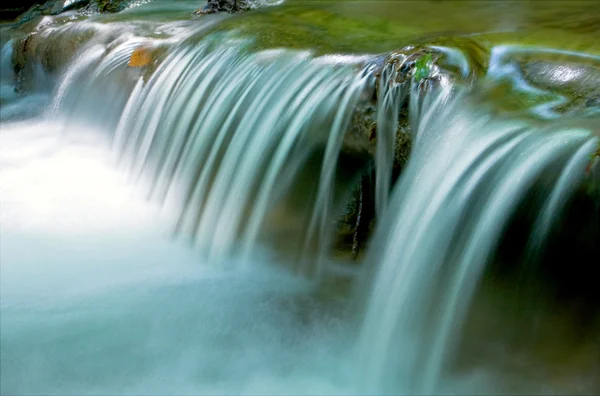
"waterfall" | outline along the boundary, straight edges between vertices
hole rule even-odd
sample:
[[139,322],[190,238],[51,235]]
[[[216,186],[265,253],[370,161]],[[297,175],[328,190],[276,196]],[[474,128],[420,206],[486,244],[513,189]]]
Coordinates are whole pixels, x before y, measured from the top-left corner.
[[[353,111],[373,85],[372,73],[349,59],[314,58],[307,52],[280,50],[253,52],[247,51],[248,41],[236,40],[217,44],[215,38],[208,38],[198,44],[185,43],[174,46],[149,77],[126,66],[129,56],[142,42],[134,38],[122,42],[105,55],[92,46],[75,61],[59,86],[54,106],[60,114],[61,103],[68,101],[68,90],[79,90],[81,72],[93,68],[85,92],[92,91],[87,99],[85,93],[77,96],[78,106],[96,110],[105,129],[114,132],[112,143],[115,159],[132,180],[146,187],[145,196],[164,204],[165,212],[175,214],[177,231],[186,237],[212,260],[227,256],[235,250],[248,257],[268,222],[269,213],[288,192],[297,176],[316,153],[322,152],[319,176],[313,183],[314,194],[306,195],[311,201],[304,233],[299,242],[305,252],[315,248],[322,255],[325,251],[330,229],[337,162]],[[109,96],[115,99],[99,108],[97,102],[111,84],[120,93]],[[313,260],[305,260],[300,272],[315,274],[320,270]],[[113,84],[115,79],[123,80],[118,86]]]
[[411,92],[410,115],[415,138],[411,158],[393,192],[389,206],[382,216],[365,262],[372,274],[363,293],[367,302],[359,344],[357,348],[361,390],[371,394],[432,394],[440,391],[444,372],[455,351],[458,333],[486,264],[498,243],[504,228],[519,202],[542,173],[552,167],[562,167],[554,188],[541,208],[532,236],[531,248],[535,249],[540,243],[561,205],[582,179],[586,161],[598,146],[599,140],[590,130],[567,126],[556,122],[537,123],[526,119],[504,119],[494,115],[492,106],[478,99],[478,95],[468,90],[442,86],[420,98]]
[[[3,45],[0,51],[0,100],[4,107],[7,101],[15,98],[14,87],[12,83],[14,79],[14,74],[12,64],[13,44],[12,40],[10,40]],[[5,117],[0,116],[1,118]]]
[[3,44],[0,53],[0,82],[4,83],[11,81],[14,77],[14,73],[12,65],[13,47],[13,40],[9,40]]
[[396,134],[400,108],[404,102],[407,91],[408,83],[396,83],[398,72],[394,64],[388,64],[383,68],[378,91],[377,124],[377,153],[375,161],[376,163],[376,208],[378,217],[381,217],[386,207],[391,184],[393,161],[394,163]]
[[[245,269],[254,264],[262,241],[287,239],[297,272],[317,278],[322,274],[337,214],[346,206],[339,188],[344,147],[355,111],[369,106],[376,89],[375,207],[377,226],[360,269],[345,272],[357,277],[361,306],[359,336],[343,349],[351,351],[357,391],[368,394],[432,394],[442,392],[461,337],[460,331],[484,273],[520,204],[542,178],[550,184],[549,194],[540,201],[525,252],[533,262],[543,249],[555,221],[586,175],[586,167],[600,142],[597,133],[556,111],[569,100],[526,79],[513,56],[524,53],[520,47],[502,46],[492,49],[487,76],[480,81],[464,83],[475,74],[460,50],[437,46],[407,56],[395,53],[397,63],[384,63],[377,86],[375,66],[366,63],[372,56],[314,56],[311,52],[282,49],[256,50],[251,41],[232,34],[214,33],[199,39],[199,33],[210,24],[198,25],[178,38],[130,31],[117,37],[108,27],[94,26],[94,36],[79,49],[55,88],[47,116],[67,134],[83,123],[108,138],[113,165],[141,190],[143,197],[160,205],[178,235],[202,253],[202,262]],[[488,96],[494,84],[504,84],[513,92],[549,99],[518,114],[504,114]],[[394,186],[393,178],[399,122],[407,109],[412,148],[411,157]],[[0,53],[2,96],[13,100],[12,41]],[[441,54],[436,60],[451,66],[452,76],[436,66],[433,75],[424,70],[408,72],[420,55]],[[363,169],[347,170],[350,187],[371,164],[366,158]],[[149,62],[132,66],[131,58],[139,50]],[[293,222],[294,232],[286,233],[280,220]],[[255,321],[252,310],[243,306],[249,323]],[[65,38],[74,26],[57,28]],[[359,221],[363,204],[361,196],[357,201]],[[597,107],[584,115],[597,116]],[[178,329],[169,329],[168,342]],[[577,53],[561,52],[574,59]]]

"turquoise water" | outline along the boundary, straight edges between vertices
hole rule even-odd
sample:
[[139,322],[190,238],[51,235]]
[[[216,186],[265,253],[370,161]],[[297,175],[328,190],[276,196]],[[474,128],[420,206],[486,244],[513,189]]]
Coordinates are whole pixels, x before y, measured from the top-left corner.
[[[19,34],[3,25],[1,62],[0,195],[0,393],[5,394],[367,394],[379,393],[534,394],[593,393],[598,390],[598,345],[593,321],[579,323],[577,300],[554,305],[522,298],[519,284],[490,276],[484,269],[501,261],[492,251],[507,238],[501,231],[535,184],[543,202],[528,215],[538,219],[535,236],[543,240],[562,205],[587,175],[583,167],[597,143],[597,105],[587,105],[598,79],[595,2],[552,2],[545,8],[529,2],[437,2],[293,1],[239,15],[190,16],[197,2],[155,0],[118,14],[76,19],[61,15],[41,32],[28,73],[29,92],[16,93],[11,41]],[[409,105],[415,150],[401,182],[389,191],[390,160],[376,149],[379,223],[374,224],[373,248],[357,264],[331,258],[327,250],[354,183],[370,159],[346,156],[344,135],[352,110],[370,99],[375,88],[370,56],[414,42],[431,42],[459,67],[466,52],[484,78],[472,92],[477,99],[455,98],[452,83],[442,73],[440,86],[450,91],[423,96],[413,83]],[[134,50],[143,49],[156,64],[142,70],[126,66]],[[394,127],[377,129],[394,143]],[[89,38],[72,46],[71,38],[81,34]],[[560,103],[575,103],[571,109],[556,108]],[[379,109],[382,120],[395,112]],[[505,46],[516,42],[537,48]],[[30,30],[44,18],[20,28]],[[511,226],[527,236],[530,229]]]

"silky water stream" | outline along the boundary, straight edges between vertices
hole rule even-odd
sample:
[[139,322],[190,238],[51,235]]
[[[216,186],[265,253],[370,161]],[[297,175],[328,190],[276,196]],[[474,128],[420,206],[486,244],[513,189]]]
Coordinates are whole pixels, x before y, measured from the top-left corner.
[[[515,379],[488,360],[455,371],[472,307],[487,268],[516,212],[536,187],[548,192],[535,208],[527,252],[532,256],[542,247],[560,213],[590,173],[589,162],[599,143],[597,123],[503,116],[485,94],[485,86],[508,75],[493,64],[482,86],[468,89],[442,79],[423,91],[417,83],[379,89],[376,195],[378,223],[366,256],[340,273],[328,254],[334,221],[349,194],[340,193],[360,174],[360,163],[353,172],[340,167],[347,132],[356,108],[371,98],[375,88],[374,65],[357,56],[315,57],[309,52],[285,50],[253,51],[248,41],[223,34],[199,40],[191,36],[177,42],[158,39],[146,50],[162,58],[154,71],[145,72],[127,66],[134,50],[151,42],[130,34],[107,43],[92,39],[71,62],[50,95],[12,95],[9,42],[3,50],[1,149],[1,393],[8,394],[393,394],[533,392],[597,391],[596,357],[562,387],[526,373]],[[412,127],[412,156],[399,181],[392,188],[391,177],[395,124],[405,102]],[[491,317],[504,315],[497,304],[483,307]],[[393,77],[386,68],[380,79],[393,85]],[[485,343],[487,334],[477,333],[473,338]],[[338,287],[349,278],[353,288]],[[33,102],[46,110],[30,111]],[[339,275],[344,281],[322,282]]]

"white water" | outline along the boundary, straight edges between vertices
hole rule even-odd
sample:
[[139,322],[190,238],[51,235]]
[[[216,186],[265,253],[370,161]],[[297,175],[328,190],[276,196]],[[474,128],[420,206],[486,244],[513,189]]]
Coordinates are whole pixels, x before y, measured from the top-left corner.
[[[129,56],[140,40],[123,38],[106,57],[101,43],[93,42],[73,62],[56,91],[45,116],[16,122],[3,122],[0,134],[1,236],[0,262],[1,354],[1,394],[344,394],[351,393],[347,356],[351,349],[339,299],[327,302],[319,298],[319,285],[274,267],[282,261],[256,240],[267,209],[293,178],[315,146],[324,146],[322,181],[314,183],[319,203],[308,212],[314,237],[322,237],[321,217],[327,214],[337,158],[348,117],[367,81],[352,66],[334,67],[326,60],[311,60],[308,54],[283,52],[243,55],[233,45],[210,54],[209,49],[174,51],[156,75],[160,77],[144,84],[139,74],[125,67]],[[207,240],[209,255],[172,239],[169,229],[178,218],[187,220],[205,195],[210,221],[201,222],[196,236]],[[244,255],[216,254],[231,243],[245,195],[252,193],[257,197],[244,238]],[[195,167],[213,172],[211,189],[189,183]],[[194,193],[190,207],[173,195],[176,188]],[[164,194],[177,210],[166,210],[148,191]],[[221,143],[225,149],[216,164],[209,166]],[[223,74],[226,66],[240,73],[232,79]],[[184,150],[183,166],[177,166],[177,150]],[[186,146],[181,140],[186,133],[192,137]],[[172,86],[173,78],[183,80],[183,84]],[[220,128],[229,121],[231,128]]]
[[[150,79],[125,66],[133,50],[145,41],[132,34],[113,41],[107,54],[105,40],[92,41],[63,75],[46,118],[2,125],[0,136],[1,234],[1,394],[207,394],[498,393],[490,374],[481,379],[448,374],[464,315],[505,222],[530,185],[549,163],[562,166],[554,188],[542,207],[532,240],[533,250],[543,241],[553,215],[582,178],[581,165],[598,144],[589,131],[550,125],[545,131],[524,121],[495,119],[489,108],[470,103],[468,97],[444,84],[439,95],[420,96],[413,85],[410,107],[415,146],[411,161],[388,203],[391,151],[378,147],[378,209],[383,218],[364,264],[374,272],[366,293],[367,308],[359,340],[354,339],[355,323],[342,314],[348,305],[342,292],[333,302],[318,297],[321,286],[273,268],[286,260],[270,251],[271,237],[279,232],[268,213],[295,185],[310,155],[321,150],[304,211],[299,211],[305,226],[298,234],[301,253],[312,252],[315,239],[318,255],[307,254],[301,262],[305,273],[319,274],[328,240],[337,162],[350,113],[370,85],[369,78],[353,65],[333,65],[330,58],[311,59],[310,54],[287,51],[246,53],[243,41],[174,46]],[[392,143],[399,91],[386,90],[378,121],[392,118],[381,134]],[[172,223],[199,247],[197,251],[169,237]],[[541,386],[527,389],[535,393],[548,391]]]
[[99,132],[79,128],[64,134],[49,122],[3,124],[0,136],[1,235],[0,270],[1,394],[238,394],[348,393],[341,378],[342,352],[346,349],[342,324],[333,311],[313,297],[314,284],[266,267],[273,260],[268,253],[252,256],[252,271],[222,271],[204,263],[199,255],[168,236],[166,224],[157,221],[158,207],[137,198],[134,186],[125,182],[125,176],[110,166],[109,145]]
[[[97,45],[89,48],[75,61],[59,87],[54,106],[58,114],[88,114],[107,131],[115,130],[112,144],[116,163],[129,174],[129,179],[147,187],[145,196],[165,204],[165,211],[174,213],[178,219],[176,229],[204,251],[210,261],[229,256],[241,239],[242,256],[251,256],[271,211],[285,194],[296,176],[316,150],[324,149],[320,177],[315,184],[317,188],[303,245],[307,248],[317,243],[320,250],[326,249],[337,160],[352,111],[371,80],[367,74],[359,77],[360,69],[351,65],[336,65],[336,60],[314,59],[307,52],[266,51],[255,54],[244,53],[246,42],[217,36],[223,44],[217,45],[213,39],[192,47],[185,44],[169,54],[148,81],[125,66],[128,56],[142,41],[134,38],[119,44],[107,57]],[[316,273],[321,269],[308,261],[303,272]],[[105,94],[112,98],[110,103],[97,104]],[[82,82],[82,76],[92,73],[91,77]],[[71,110],[75,99],[78,112]],[[115,79],[123,80],[118,86],[113,84]],[[101,93],[94,93],[96,85]]]
[[408,83],[402,84],[395,83],[398,73],[396,65],[391,64],[383,68],[381,79],[384,83],[380,83],[378,92],[377,125],[377,153],[375,161],[376,163],[376,208],[378,217],[382,216],[386,208],[392,180],[392,169],[394,161],[396,136],[396,132],[398,128],[399,111],[408,93]]

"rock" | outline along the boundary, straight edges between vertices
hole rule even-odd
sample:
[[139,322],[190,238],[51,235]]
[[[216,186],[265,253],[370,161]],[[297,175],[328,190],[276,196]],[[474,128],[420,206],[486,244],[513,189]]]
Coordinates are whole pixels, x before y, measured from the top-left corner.
[[[465,84],[473,84],[479,76],[484,74],[485,65],[484,57],[478,53],[480,49],[475,43],[468,42],[456,49],[449,47],[443,50],[432,46],[406,46],[383,57],[375,57],[372,62],[376,84],[371,100],[357,107],[352,119],[351,126],[345,137],[343,151],[344,155],[362,155],[366,154],[372,158],[376,157],[377,133],[376,110],[378,98],[379,84],[417,84],[417,93],[432,89],[444,79],[452,83],[459,81]],[[372,166],[365,170],[363,176],[357,184],[345,213],[338,221],[336,247],[340,251],[349,251],[352,258],[357,258],[367,242],[376,222],[374,197],[375,183],[374,170]],[[393,183],[398,179],[409,158],[412,142],[412,136],[408,114],[408,102],[406,99],[401,105],[396,131],[392,177]],[[394,72],[388,81],[382,81],[382,72],[385,67],[392,68]]]
[[28,5],[4,9],[4,5],[0,10],[0,20],[5,19],[16,19],[16,24],[22,24],[32,20],[39,16],[52,15],[57,15],[64,12],[77,10],[84,14],[103,13],[113,13],[121,11],[128,7],[132,2],[132,0],[74,0],[70,1],[60,0],[32,0],[19,3]]
[[379,86],[381,73],[384,67],[394,66],[395,75],[394,82],[399,84],[407,82],[416,83],[423,86],[444,79],[452,83],[459,81],[465,84],[473,84],[477,79],[485,74],[486,65],[484,60],[485,56],[480,53],[485,51],[475,42],[464,40],[457,42],[439,39],[430,45],[410,45],[392,52],[385,58],[383,63],[376,73]]
[[44,34],[44,30],[40,31],[36,30],[26,35],[14,39],[13,44],[12,60],[13,70],[17,79],[16,86],[16,92],[24,91],[28,89],[29,79],[35,74],[35,68],[41,66],[45,72],[52,74],[57,73],[72,60],[78,50],[80,50],[85,43],[94,36],[95,30],[90,27],[90,29],[83,29],[74,31],[56,32],[52,34]]
[[565,115],[597,115],[600,111],[600,62],[583,59],[534,59],[522,61],[520,65],[525,80],[534,87],[547,92],[557,98],[562,98],[563,102],[552,109],[558,114]]
[[85,7],[84,12],[101,13],[114,13],[122,11],[128,7],[132,2],[131,0],[93,0]]
[[3,0],[2,5],[0,5],[0,20],[12,20],[17,17],[30,8],[34,5],[45,2],[42,0]]
[[25,69],[28,62],[27,60],[28,56],[28,49],[33,36],[34,35],[30,34],[25,37],[18,40],[14,42],[13,47],[12,60],[13,70],[16,77],[15,92],[21,92],[25,90]]
[[63,12],[77,10],[89,5],[91,0],[75,0],[68,2],[64,0],[48,0],[44,1],[39,1],[23,12],[19,13],[16,23],[20,25],[41,16],[52,15],[57,15]]
[[245,11],[253,8],[253,3],[249,0],[208,0],[207,5],[196,10],[193,14],[196,15],[205,15],[220,12],[225,12],[232,13],[240,11]]
[[375,175],[372,168],[363,174],[356,186],[352,194],[345,212],[338,221],[337,226],[336,238],[334,242],[334,246],[338,252],[345,252],[349,253],[349,258],[354,260],[358,259],[365,250],[366,245],[374,228],[375,220],[374,183]]

